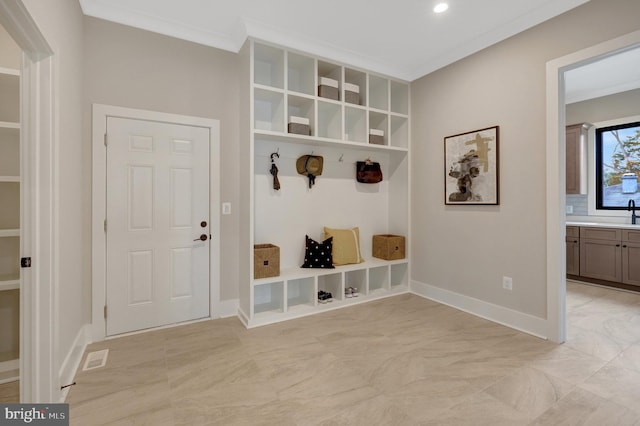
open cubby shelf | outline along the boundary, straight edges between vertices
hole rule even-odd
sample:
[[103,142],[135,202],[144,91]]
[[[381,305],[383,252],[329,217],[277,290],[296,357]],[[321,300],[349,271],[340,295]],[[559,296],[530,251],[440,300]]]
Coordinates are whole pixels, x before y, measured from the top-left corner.
[[[249,77],[242,105],[248,112],[242,130],[249,144],[241,149],[241,156],[253,165],[241,185],[248,206],[247,231],[240,239],[249,254],[248,272],[241,281],[239,316],[248,328],[347,306],[409,291],[409,259],[386,261],[372,257],[372,236],[378,234],[405,235],[408,254],[409,240],[409,196],[410,104],[408,83],[354,68],[337,62],[255,40],[249,40],[241,53]],[[301,268],[305,234],[316,240],[323,240],[323,226],[341,229],[358,227],[360,231],[360,248],[366,262],[325,270]],[[277,277],[253,279],[253,244],[274,244],[280,248],[280,273]],[[324,160],[323,170],[310,189],[308,179],[296,171],[296,159],[305,154],[321,155]],[[355,178],[355,163],[367,159],[379,162],[383,172],[383,182],[371,185],[358,183]],[[309,134],[288,133],[292,115],[308,122]],[[279,170],[280,189],[275,191],[270,170],[272,153],[278,153],[275,162]],[[333,303],[318,303],[317,294],[320,290],[333,293]],[[359,297],[346,297],[345,288],[358,287]],[[382,140],[369,137],[371,129],[383,134]],[[320,81],[332,90],[319,90]]]
[[[352,141],[368,143],[368,129],[373,128],[384,131],[388,146],[407,148],[409,137],[408,131],[397,133],[398,123],[394,123],[391,117],[402,118],[407,124],[409,116],[409,87],[407,83],[369,73],[274,46],[251,41],[252,50],[254,130],[269,130],[286,135],[289,116],[293,115],[308,118],[311,123],[311,136],[330,138],[339,141]],[[318,83],[323,76],[337,81],[339,94],[338,100],[318,96]],[[344,83],[354,84],[359,87],[360,100],[358,104],[346,102]],[[361,108],[361,113],[353,112]],[[387,138],[391,134],[396,137]]]
[[[20,297],[20,194],[21,187],[20,170],[20,71],[16,69],[0,67],[0,139],[0,304],[2,308],[2,331],[0,339],[0,384],[19,380],[19,336],[20,332],[19,321]],[[20,58],[12,58],[19,62]]]
[[[278,277],[257,279],[253,281],[254,295],[253,312],[246,316],[240,316],[248,327],[263,325],[320,312],[349,306],[381,298],[408,292],[408,260],[388,261],[377,259],[367,259],[364,263],[337,267],[329,270],[321,270],[294,268],[283,270]],[[334,300],[324,304],[319,302],[316,295],[320,290],[331,292]],[[349,287],[356,287],[359,293],[358,297],[346,297],[345,290]]]

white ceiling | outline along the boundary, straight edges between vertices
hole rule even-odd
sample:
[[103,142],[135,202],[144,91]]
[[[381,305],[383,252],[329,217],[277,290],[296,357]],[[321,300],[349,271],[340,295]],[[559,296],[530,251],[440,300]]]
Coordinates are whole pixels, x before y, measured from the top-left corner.
[[317,56],[409,81],[416,79],[584,3],[589,0],[447,0],[451,8],[438,16],[431,11],[437,0],[298,0],[80,0],[83,12],[88,15],[230,51],[237,52],[248,36],[281,45]]
[[608,56],[586,65],[565,72],[565,102],[569,104],[640,88],[640,47]]

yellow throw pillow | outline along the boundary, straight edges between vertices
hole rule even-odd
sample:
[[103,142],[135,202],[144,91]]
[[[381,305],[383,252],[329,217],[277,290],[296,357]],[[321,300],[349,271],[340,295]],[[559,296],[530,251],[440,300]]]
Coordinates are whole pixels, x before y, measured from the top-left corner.
[[359,239],[359,228],[357,227],[350,229],[335,229],[324,227],[325,239],[333,237],[333,249],[332,256],[334,265],[358,264],[357,263],[365,262],[361,255]]

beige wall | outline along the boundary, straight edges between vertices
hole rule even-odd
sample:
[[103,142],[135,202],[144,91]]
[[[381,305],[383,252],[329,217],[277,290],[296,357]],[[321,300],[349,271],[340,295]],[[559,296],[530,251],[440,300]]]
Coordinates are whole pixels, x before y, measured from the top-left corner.
[[593,123],[627,117],[636,116],[640,115],[640,89],[629,91],[570,104],[566,106],[566,120],[567,124],[574,124],[586,122]]
[[[412,83],[412,219],[412,279],[417,281],[539,317],[546,318],[546,253],[545,90],[545,67],[547,61],[632,31],[639,29],[640,2],[627,0],[594,0],[569,12],[422,78]],[[495,125],[500,125],[500,206],[445,206],[443,199],[444,176],[443,137]],[[513,277],[513,292],[502,290],[502,275]]]
[[[238,217],[239,195],[238,190],[239,168],[239,58],[236,54],[93,18],[84,17],[84,100],[82,114],[84,126],[84,147],[82,163],[87,172],[81,192],[86,196],[84,228],[88,233],[90,228],[91,158],[91,104],[96,103],[217,119],[221,122],[221,201],[232,202],[232,215],[221,217],[221,300],[238,298],[238,247],[239,222]],[[90,264],[90,240],[86,240],[87,251],[86,260]],[[85,278],[89,281],[90,271],[85,271]],[[90,306],[90,298],[85,301]]]
[[42,1],[38,0],[22,0],[53,51],[54,80],[53,89],[55,94],[54,117],[54,168],[58,175],[58,182],[52,182],[57,212],[55,220],[58,231],[53,256],[55,280],[58,284],[58,324],[53,337],[58,349],[54,371],[58,369],[72,347],[75,339],[83,325],[90,322],[90,282],[86,273],[90,264],[90,254],[86,243],[89,229],[85,226],[89,194],[85,193],[83,183],[90,174],[90,168],[83,160],[89,148],[82,141],[82,68],[83,15],[77,0]]

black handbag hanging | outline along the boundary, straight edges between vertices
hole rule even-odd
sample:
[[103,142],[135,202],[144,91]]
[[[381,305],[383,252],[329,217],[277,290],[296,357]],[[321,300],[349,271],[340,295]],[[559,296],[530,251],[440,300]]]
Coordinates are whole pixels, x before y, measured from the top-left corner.
[[378,162],[373,162],[369,160],[364,161],[358,161],[356,164],[356,180],[361,183],[372,184],[378,183],[382,181],[383,177],[380,165]]

